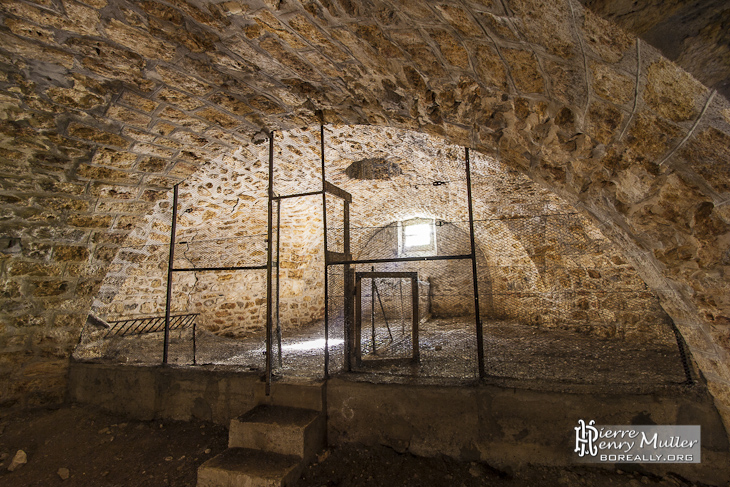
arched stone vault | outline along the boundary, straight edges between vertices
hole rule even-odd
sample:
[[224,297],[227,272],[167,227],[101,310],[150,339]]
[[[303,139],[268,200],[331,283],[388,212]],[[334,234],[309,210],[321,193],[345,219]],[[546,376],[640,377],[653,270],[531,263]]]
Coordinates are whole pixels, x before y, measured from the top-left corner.
[[[576,209],[522,175],[487,156],[472,154],[472,183],[482,314],[486,319],[514,319],[541,326],[581,329],[594,335],[646,341],[668,332],[665,314],[659,310],[653,297],[644,296],[645,284],[595,226],[576,214]],[[351,247],[354,259],[399,257],[396,222],[423,216],[439,221],[439,255],[470,254],[464,149],[418,132],[369,126],[327,126],[325,130],[327,178],[351,194]],[[265,264],[267,220],[267,173],[261,162],[268,160],[268,144],[247,146],[254,159],[225,164],[210,163],[180,186],[175,261],[175,268],[258,265]],[[170,214],[170,194],[130,234],[112,263],[92,309],[96,315],[109,320],[164,314]],[[280,318],[286,332],[323,319],[323,251],[321,201],[315,196],[284,201],[281,213],[282,234]],[[176,274],[173,283],[172,313],[199,312],[198,325],[225,336],[262,336],[265,312],[265,275],[261,270],[212,274],[204,272]],[[282,195],[318,190],[321,186],[319,128],[289,130],[276,135],[274,156],[275,192]],[[453,276],[471,276],[470,263],[463,261],[423,266],[387,267],[378,270],[418,270],[420,279],[433,279],[434,308],[444,314],[461,316],[472,308],[472,282],[456,286]],[[342,207],[334,197],[328,204],[329,250],[342,250]],[[351,175],[351,168],[363,161],[375,161],[393,172],[376,177]],[[580,297],[594,295],[596,289],[617,293],[635,292],[627,306],[599,305],[612,297]],[[589,300],[595,300],[593,314],[585,313]]]
[[271,129],[288,129],[317,123],[314,110],[322,110],[327,123],[367,124],[407,128],[443,137],[453,144],[468,146],[526,174],[582,209],[623,249],[647,282],[662,293],[663,303],[691,347],[726,422],[730,425],[730,305],[728,289],[730,105],[649,47],[569,0],[555,2],[460,0],[415,3],[403,0],[329,0],[224,2],[91,0],[34,3],[17,0],[0,5],[0,84],[3,216],[1,361],[3,401],[33,403],[57,399],[62,393],[68,356],[109,263],[131,228],[175,183],[184,180],[209,160],[229,161],[233,153]]
[[[352,194],[351,217],[351,238],[354,258],[363,258],[369,242],[388,225],[417,215],[453,223],[463,235],[468,235],[464,150],[416,132],[367,126],[326,127],[328,178]],[[254,160],[237,160],[232,164],[209,163],[180,186],[175,267],[188,267],[261,265],[265,263],[267,220],[267,174],[260,162],[268,160],[267,145],[248,146]],[[501,164],[478,155],[474,159],[474,194],[478,201],[476,218],[490,218],[476,226],[477,245],[483,246],[493,266],[481,270],[485,279],[492,273],[502,289],[509,278],[496,270],[525,266],[531,270],[519,276],[537,287],[537,270],[520,243],[498,218],[575,211],[544,190],[540,190],[524,176],[509,174]],[[171,198],[169,193],[131,233],[115,258],[91,309],[107,321],[141,315],[158,315],[164,312]],[[314,196],[283,201],[281,214],[282,238],[282,313],[284,326],[308,324],[323,317],[321,265],[323,258],[321,201]],[[228,272],[218,276],[203,273],[174,275],[173,312],[202,312],[200,324],[213,331],[235,336],[264,328],[264,272]],[[317,129],[296,130],[276,135],[274,163],[275,193],[284,195],[321,189],[320,159]],[[372,154],[385,154],[400,173],[385,180],[356,180],[346,175],[348,167]],[[328,207],[331,249],[341,249],[342,208]],[[295,313],[289,313],[287,296],[292,296],[292,287],[311,298],[307,304],[297,300]],[[380,252],[398,249],[391,237]],[[463,242],[457,253],[469,253],[468,237]],[[519,191],[519,205],[512,205],[510,194]],[[450,183],[436,189],[431,183],[439,179]],[[237,292],[223,294],[231,285]],[[379,254],[370,258],[384,258],[391,255]],[[488,201],[498,203],[499,207],[486,205]]]

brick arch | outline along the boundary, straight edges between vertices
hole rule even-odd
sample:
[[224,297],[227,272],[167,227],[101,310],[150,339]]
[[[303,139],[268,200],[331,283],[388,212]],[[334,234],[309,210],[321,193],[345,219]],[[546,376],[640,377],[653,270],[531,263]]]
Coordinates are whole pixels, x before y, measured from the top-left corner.
[[60,398],[68,355],[108,265],[131,227],[168,189],[213,159],[245,155],[247,145],[270,129],[287,129],[316,123],[315,110],[322,110],[327,123],[383,125],[418,130],[499,158],[583,209],[620,245],[647,282],[664,297],[664,305],[689,343],[726,422],[730,416],[728,349],[730,305],[727,301],[728,181],[730,106],[652,49],[586,11],[572,0],[546,3],[528,0],[504,2],[446,1],[437,4],[399,0],[269,2],[259,7],[233,1],[201,7],[185,0],[134,2],[118,0],[78,2],[68,0],[44,6],[18,1],[2,4],[0,103],[2,107],[3,233],[3,399],[31,404]]

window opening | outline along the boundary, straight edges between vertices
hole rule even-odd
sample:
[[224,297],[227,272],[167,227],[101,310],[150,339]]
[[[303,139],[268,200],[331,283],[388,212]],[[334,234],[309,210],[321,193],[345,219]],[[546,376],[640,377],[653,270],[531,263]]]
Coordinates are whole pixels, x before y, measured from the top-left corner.
[[436,255],[435,221],[433,219],[417,218],[408,220],[399,222],[399,255],[409,254],[428,255]]

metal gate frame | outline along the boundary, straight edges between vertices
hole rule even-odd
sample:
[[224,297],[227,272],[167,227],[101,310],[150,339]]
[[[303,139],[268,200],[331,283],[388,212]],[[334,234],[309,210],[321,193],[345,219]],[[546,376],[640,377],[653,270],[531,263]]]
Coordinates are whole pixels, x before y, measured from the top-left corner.
[[[273,329],[274,313],[276,313],[277,327],[277,335],[280,350],[281,331],[278,322],[279,318],[278,299],[279,274],[278,269],[279,238],[280,208],[281,200],[316,195],[322,195],[323,229],[323,239],[325,255],[324,276],[324,334],[325,338],[324,351],[324,375],[325,379],[329,378],[329,335],[328,302],[329,297],[328,284],[328,263],[330,259],[346,259],[351,258],[349,251],[349,232],[345,236],[344,244],[345,246],[343,254],[328,251],[327,240],[327,209],[326,198],[329,194],[344,200],[344,215],[345,227],[349,229],[349,205],[352,200],[351,195],[342,189],[326,181],[325,163],[324,125],[320,124],[321,173],[322,189],[318,191],[280,196],[274,194],[273,188],[274,180],[274,131],[270,132],[269,141],[269,159],[268,210],[267,301],[266,350],[265,395],[270,395],[272,379],[273,361]],[[277,202],[277,260],[274,262],[272,241],[273,225],[273,202]],[[277,288],[277,303],[274,309],[273,296],[273,267],[277,268],[276,284]]]
[[[438,256],[392,258],[386,259],[357,259],[353,260],[351,256],[334,254],[327,251],[326,222],[324,239],[325,251],[325,284],[327,280],[327,270],[329,266],[338,265],[344,266],[345,282],[345,301],[344,305],[345,319],[345,371],[351,371],[353,366],[359,365],[360,354],[354,352],[357,346],[355,338],[356,317],[354,301],[359,298],[359,293],[354,290],[356,277],[350,268],[351,265],[368,264],[433,261],[450,260],[471,260],[474,307],[474,317],[476,332],[477,363],[479,378],[483,380],[486,376],[485,365],[483,331],[483,325],[480,314],[477,265],[476,258],[476,246],[474,232],[474,226],[469,148],[464,148],[464,156],[467,191],[467,207],[469,218],[470,254]],[[322,179],[326,183],[324,160],[324,131],[322,125],[321,129],[322,157]],[[345,222],[345,244],[349,252],[349,213]],[[328,377],[327,364],[327,350],[325,356],[325,377]],[[327,309],[325,309],[325,327],[327,324]],[[326,221],[326,204],[325,206],[325,223]],[[329,296],[325,296],[325,304]],[[419,295],[416,289],[415,296]]]
[[[320,146],[322,190],[283,196],[275,195],[273,190],[274,176],[274,131],[269,131],[267,234],[267,266],[189,268],[173,268],[177,214],[178,184],[174,185],[170,247],[168,261],[166,306],[163,349],[163,366],[168,363],[170,320],[170,308],[172,292],[172,276],[174,272],[234,270],[267,270],[267,298],[265,394],[269,396],[272,384],[274,315],[275,309],[278,317],[278,308],[273,298],[274,285],[278,286],[278,247],[276,262],[273,249],[274,203],[277,202],[277,221],[279,217],[281,199],[292,198],[322,194],[323,240],[325,257],[324,268],[324,333],[325,337],[324,356],[324,378],[329,379],[329,327],[328,304],[329,299],[328,280],[329,266],[343,265],[344,285],[345,371],[351,370],[353,360],[354,336],[354,276],[350,265],[365,264],[459,259],[472,260],[472,279],[474,291],[475,317],[479,378],[485,378],[483,339],[483,327],[480,314],[472,203],[469,149],[465,147],[465,162],[471,250],[470,254],[443,256],[385,259],[353,260],[350,250],[349,207],[353,199],[349,193],[327,181],[325,163],[324,114],[318,110],[320,120]],[[344,248],[342,253],[328,251],[327,241],[327,193],[344,200]],[[277,270],[276,284],[273,275],[274,266]],[[277,248],[279,229],[277,225]],[[416,298],[418,282],[416,277]]]
[[354,329],[353,334],[355,338],[354,348],[353,352],[356,365],[360,366],[362,362],[361,340],[362,320],[362,290],[361,281],[363,278],[368,279],[384,278],[411,279],[412,313],[412,355],[411,360],[414,364],[420,362],[419,335],[419,300],[418,277],[417,272],[371,272],[355,272],[355,283],[354,304],[355,312]]
[[[245,266],[190,268],[174,268],[174,262],[179,182],[173,186],[173,199],[167,277],[162,365],[167,365],[171,324],[172,277],[175,272],[267,270],[266,373],[266,395],[270,394],[272,378],[273,319],[276,312],[277,324],[276,329],[280,355],[281,345],[280,327],[278,323],[279,252],[280,206],[283,199],[315,195],[322,195],[324,262],[324,377],[329,379],[329,326],[328,305],[329,301],[328,274],[330,266],[341,266],[344,278],[344,352],[345,358],[344,371],[350,371],[355,362],[360,362],[360,345],[355,343],[355,328],[360,329],[361,323],[360,311],[355,315],[354,300],[360,302],[360,280],[367,275],[389,277],[408,273],[386,272],[354,273],[351,266],[361,264],[390,263],[458,259],[471,260],[474,304],[478,369],[480,379],[486,378],[483,333],[483,325],[480,314],[471,175],[469,147],[464,148],[470,242],[470,254],[442,256],[380,259],[353,260],[350,248],[350,207],[353,198],[349,193],[327,181],[325,163],[324,113],[318,110],[316,114],[320,119],[321,190],[305,193],[281,196],[275,195],[273,190],[274,174],[274,131],[269,132],[267,260],[266,266]],[[343,200],[344,249],[342,253],[329,251],[327,243],[327,193]],[[672,325],[688,384],[694,383],[685,350],[684,340],[672,321]],[[418,315],[414,312],[414,359],[419,360],[417,333],[418,327]],[[273,248],[274,202],[277,206],[276,250]],[[414,288],[414,309],[418,309],[418,277],[411,281]],[[273,302],[273,286],[277,287],[277,303]],[[273,282],[273,267],[277,268],[276,283]]]

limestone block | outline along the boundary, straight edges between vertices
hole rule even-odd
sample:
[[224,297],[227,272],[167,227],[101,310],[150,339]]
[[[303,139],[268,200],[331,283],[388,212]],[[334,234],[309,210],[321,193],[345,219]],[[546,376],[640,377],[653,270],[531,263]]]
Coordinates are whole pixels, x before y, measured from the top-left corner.
[[188,111],[192,111],[203,106],[203,102],[176,90],[166,88],[161,90],[157,94],[157,98],[162,101],[166,102],[182,110]]
[[593,63],[591,66],[593,81],[593,89],[597,95],[613,103],[620,104],[624,104],[634,99],[634,95],[635,81],[628,76],[620,73],[606,65],[601,63]]
[[114,134],[98,128],[73,122],[68,127],[68,134],[72,136],[88,140],[102,144],[117,147],[121,149],[125,149],[129,146],[129,142],[121,136]]
[[155,59],[160,59],[168,61],[172,60],[175,54],[175,47],[156,38],[148,33],[127,25],[113,18],[106,26],[105,31],[108,37],[112,40],[140,54],[145,57]]
[[664,59],[660,59],[649,66],[647,70],[647,85],[643,96],[648,105],[656,112],[662,116],[674,122],[693,120],[698,113],[699,97],[708,91],[701,84],[690,75],[677,66]]
[[159,105],[159,103],[140,96],[136,94],[129,91],[125,91],[122,95],[121,100],[123,102],[134,108],[141,110],[148,113],[153,112]]
[[525,93],[542,93],[544,90],[544,82],[542,74],[540,73],[536,59],[533,53],[528,51],[515,49],[503,49],[502,52],[508,63],[511,75],[518,89]]
[[164,66],[157,66],[156,71],[167,84],[174,88],[182,90],[197,96],[202,96],[209,92],[212,87],[190,76],[184,74],[174,69]]
[[148,116],[120,106],[111,106],[107,112],[107,117],[122,123],[134,125],[141,127],[146,127],[152,119]]
[[625,52],[636,42],[635,37],[629,34],[615,24],[600,17],[594,13],[589,9],[583,9],[583,28],[588,47],[598,54],[605,61],[611,63],[618,63],[623,57]]
[[725,163],[730,156],[730,136],[715,128],[707,128],[693,137],[681,148],[681,153],[689,165],[703,177],[719,192],[730,193],[730,173]]

